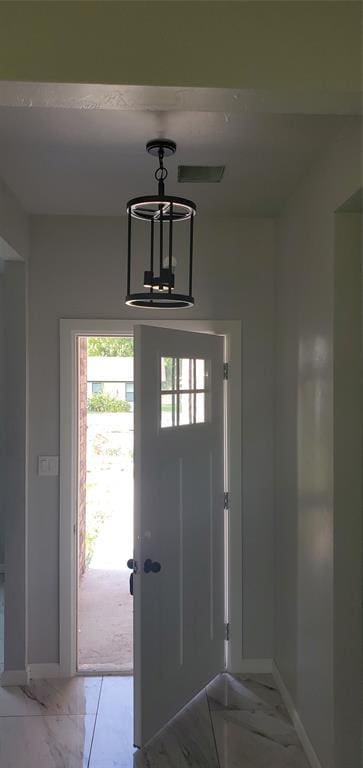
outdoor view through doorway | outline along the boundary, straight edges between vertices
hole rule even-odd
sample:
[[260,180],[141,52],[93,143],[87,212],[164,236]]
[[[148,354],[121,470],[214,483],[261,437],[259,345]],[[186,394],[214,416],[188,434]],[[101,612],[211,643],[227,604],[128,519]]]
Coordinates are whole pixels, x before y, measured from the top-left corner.
[[133,557],[133,410],[134,404],[133,337],[78,337],[78,572],[77,641],[78,671],[133,673],[133,602],[129,588],[130,572],[127,567],[127,560]]

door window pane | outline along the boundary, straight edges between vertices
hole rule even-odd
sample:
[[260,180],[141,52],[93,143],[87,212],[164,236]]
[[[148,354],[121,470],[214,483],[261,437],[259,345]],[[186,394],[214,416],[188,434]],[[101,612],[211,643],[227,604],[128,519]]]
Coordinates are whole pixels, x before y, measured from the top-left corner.
[[194,393],[181,393],[179,396],[179,425],[185,425],[194,423],[194,407]]
[[179,390],[192,390],[194,387],[194,360],[190,359],[182,358],[179,361]]
[[176,425],[176,395],[166,394],[162,394],[161,399],[161,427],[170,427]]
[[202,423],[206,421],[205,414],[205,401],[206,395],[203,391],[203,393],[197,393],[196,396],[196,417],[195,419],[196,423]]
[[202,359],[188,358],[161,357],[161,427],[176,427],[203,423],[208,420],[209,408],[209,377],[210,361]]
[[202,359],[196,359],[195,363],[196,365],[196,389],[199,390],[205,389],[207,385],[207,378],[206,361]]
[[176,359],[171,357],[161,357],[161,390],[176,390]]

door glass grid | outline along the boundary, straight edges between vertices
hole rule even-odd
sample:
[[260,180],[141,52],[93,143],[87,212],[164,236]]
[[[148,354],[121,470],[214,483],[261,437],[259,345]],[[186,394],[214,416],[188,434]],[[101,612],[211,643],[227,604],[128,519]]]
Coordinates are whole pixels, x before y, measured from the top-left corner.
[[210,395],[209,390],[210,361],[203,359],[189,358],[161,357],[161,428],[190,425],[207,421],[208,404]]

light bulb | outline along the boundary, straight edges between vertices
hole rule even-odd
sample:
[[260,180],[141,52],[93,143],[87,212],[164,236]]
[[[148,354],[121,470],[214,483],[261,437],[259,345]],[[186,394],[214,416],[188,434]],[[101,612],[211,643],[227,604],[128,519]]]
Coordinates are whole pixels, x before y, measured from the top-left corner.
[[[165,269],[169,269],[169,259],[167,255],[166,254],[163,258],[163,268]],[[177,260],[175,256],[173,254],[172,259],[172,269],[174,269],[177,265]]]

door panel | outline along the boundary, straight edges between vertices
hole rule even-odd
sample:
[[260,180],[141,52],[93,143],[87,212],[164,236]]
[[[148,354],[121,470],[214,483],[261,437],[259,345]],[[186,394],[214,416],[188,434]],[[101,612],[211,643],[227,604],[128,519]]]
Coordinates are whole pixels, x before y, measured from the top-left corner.
[[[134,636],[135,714],[135,745],[142,746],[214,676],[224,668],[224,540],[223,517],[224,471],[223,442],[223,337],[191,333],[138,325],[135,329],[135,554],[138,569],[134,576],[135,622]],[[144,572],[145,559],[161,563],[160,573]],[[205,410],[203,406],[202,388],[205,389]],[[162,358],[172,358],[172,362],[161,363]],[[173,389],[173,394],[160,394]]]

